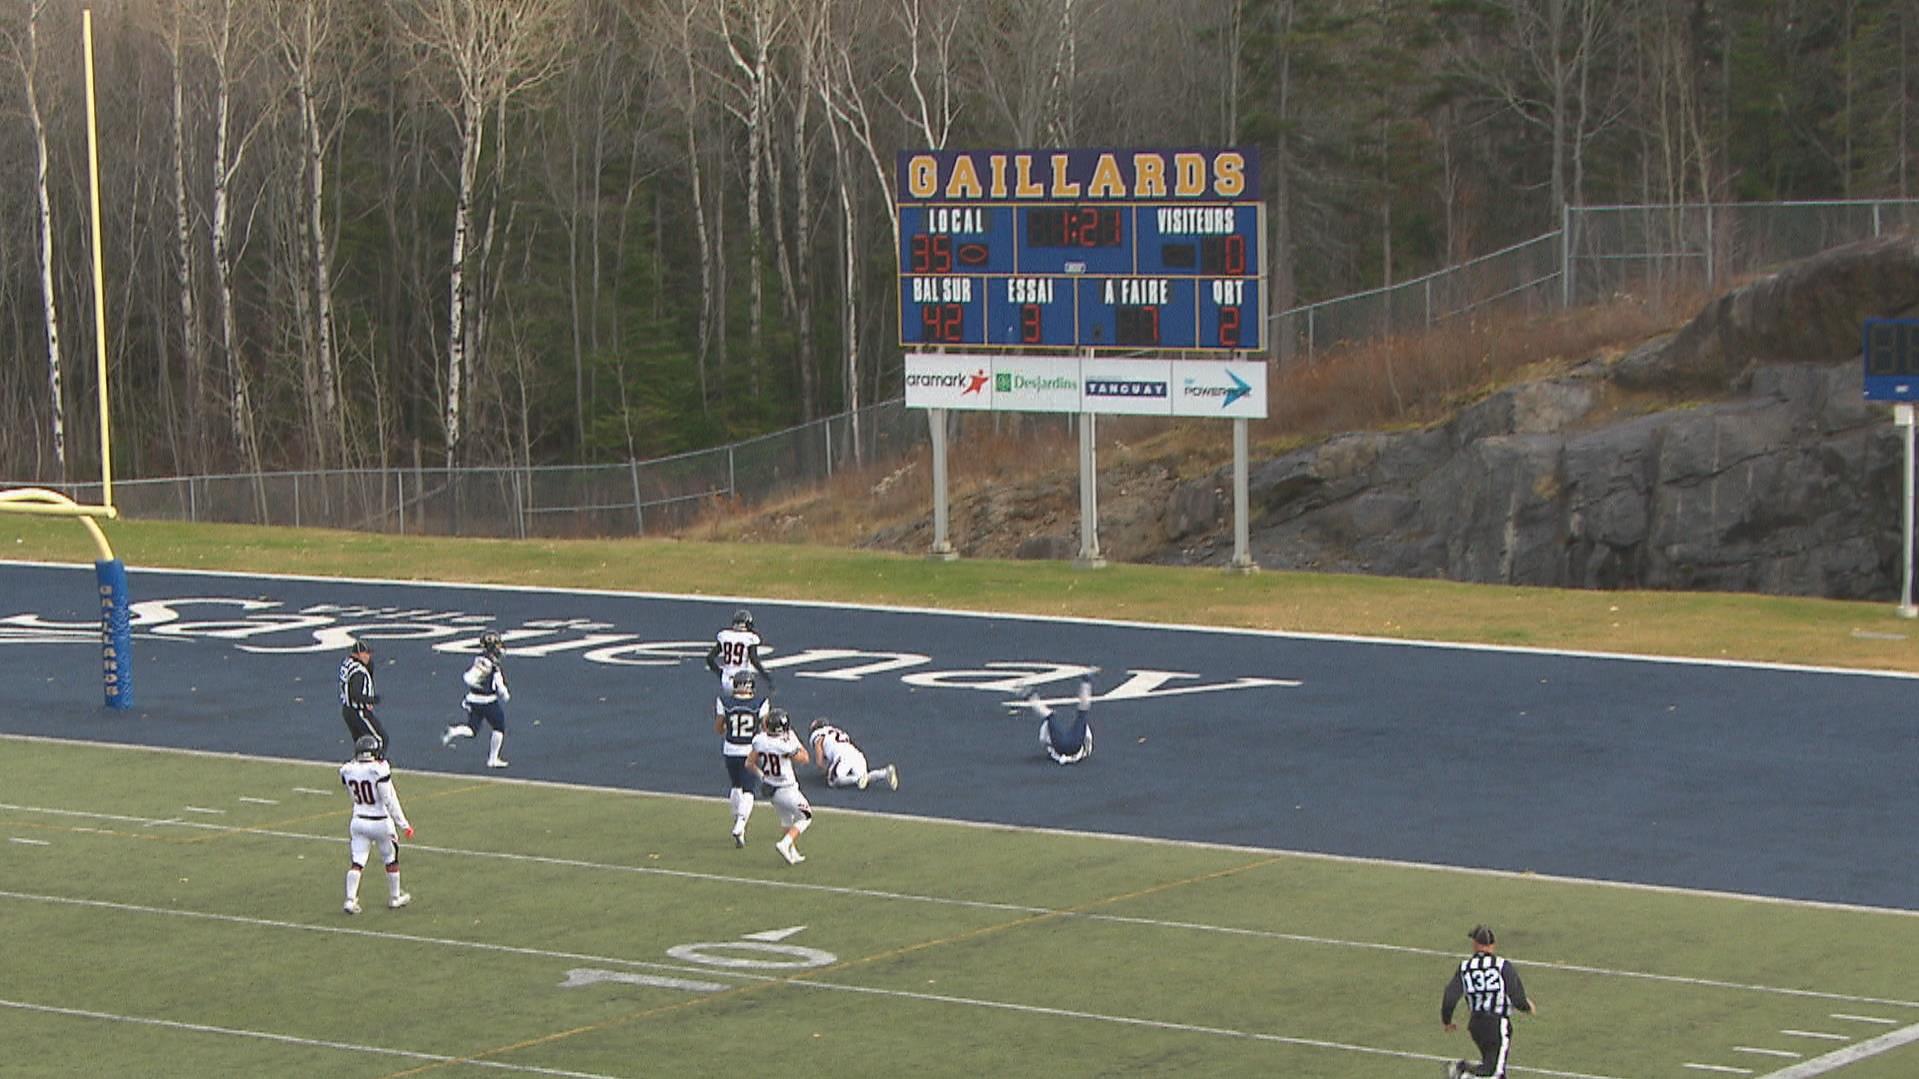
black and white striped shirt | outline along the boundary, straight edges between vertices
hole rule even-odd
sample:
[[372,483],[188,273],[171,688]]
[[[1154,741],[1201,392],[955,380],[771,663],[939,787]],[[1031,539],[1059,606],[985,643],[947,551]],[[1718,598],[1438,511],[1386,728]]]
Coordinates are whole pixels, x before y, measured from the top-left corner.
[[1515,1009],[1529,1011],[1529,1002],[1517,971],[1510,962],[1489,952],[1477,952],[1462,962],[1446,988],[1441,1014],[1442,1023],[1451,1024],[1455,1008],[1463,998],[1471,1014],[1509,1017]]

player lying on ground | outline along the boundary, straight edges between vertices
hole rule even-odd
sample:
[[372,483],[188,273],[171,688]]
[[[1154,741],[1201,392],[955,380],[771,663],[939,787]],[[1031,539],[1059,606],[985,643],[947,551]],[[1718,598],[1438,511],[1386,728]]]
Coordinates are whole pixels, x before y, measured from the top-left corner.
[[874,783],[885,782],[890,790],[898,790],[898,769],[891,763],[880,769],[869,768],[867,757],[844,730],[822,716],[814,720],[809,728],[809,740],[814,760],[822,773],[826,775],[829,786],[837,788],[854,787],[864,790]]
[[1070,720],[1047,705],[1031,687],[1027,688],[1013,707],[1027,709],[1040,718],[1039,739],[1043,749],[1052,760],[1062,765],[1073,764],[1085,759],[1093,753],[1094,739],[1089,719],[1092,696],[1091,677],[1099,668],[1088,668],[1079,685],[1077,708]]

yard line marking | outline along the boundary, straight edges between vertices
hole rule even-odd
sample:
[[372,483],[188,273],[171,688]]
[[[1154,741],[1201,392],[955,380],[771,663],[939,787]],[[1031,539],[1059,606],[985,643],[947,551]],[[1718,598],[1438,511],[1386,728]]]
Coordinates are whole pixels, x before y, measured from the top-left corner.
[[1823,1032],[1816,1032],[1792,1029],[1783,1029],[1778,1032],[1786,1035],[1816,1039],[1839,1041],[1846,1041],[1851,1040],[1849,1036],[1840,1034]]
[[279,805],[279,800],[247,796],[239,796],[238,801],[251,804],[270,805]]
[[[1919,918],[1919,908],[1901,908],[1563,875],[1440,864],[1406,860],[1071,829],[1011,825],[835,806],[835,814],[1034,835],[1090,838],[1193,850],[1233,851],[1262,856],[1272,855],[1337,864],[1390,867],[1494,879],[1571,884],[1652,894],[1721,899],[1772,906]],[[98,748],[277,764],[329,766],[329,762],[267,755],[193,749],[100,740],[0,733],[0,740]],[[516,777],[486,776],[480,782],[618,795],[633,798],[653,798],[713,802],[715,797]],[[1882,675],[1919,680],[1919,673],[1803,668],[1818,673]],[[475,778],[468,775],[429,768],[411,768],[412,773],[448,778]],[[1709,666],[1741,666],[1732,662],[1697,661]],[[295,791],[312,794],[334,793],[296,786]],[[1783,665],[1763,665],[1787,669],[1801,669]]]
[[1760,1055],[1764,1055],[1790,1059],[1802,1059],[1804,1054],[1790,1051],[1746,1046],[1734,1046],[1732,1051]]
[[1800,1063],[1769,1075],[1764,1079],[1810,1079],[1853,1063],[1919,1040],[1919,1023]]
[[1688,1062],[1684,1064],[1685,1068],[1695,1070],[1745,1075],[1754,1074],[1750,1069]]
[[[554,958],[733,979],[766,985],[779,984],[918,1001],[1051,1016],[1365,1054],[1409,1060],[1446,1061],[1448,1057],[1253,1031],[1246,1031],[1000,1001],[864,986],[810,977],[794,978],[734,970],[678,965],[499,944],[378,931],[338,925],[310,924],[202,911],[154,907],[103,900],[0,891],[1,898],[242,925],[347,936],[549,958]],[[1515,1067],[1513,1071],[1559,1079],[1620,1079],[1612,1076],[1537,1068]],[[479,1056],[437,1057],[424,1054],[404,1054],[433,1062],[428,1067],[456,1063],[486,1064]],[[565,1031],[506,1047],[516,1048],[558,1040],[576,1031]],[[575,1030],[584,1031],[610,1025],[609,1021]]]
[[1889,1018],[1866,1016],[1843,1013],[1831,1013],[1831,1018],[1891,1026],[1898,1025],[1898,1020]]
[[9,843],[37,846],[50,846],[51,844],[47,841],[31,839],[20,837],[9,837]]
[[296,793],[300,793],[312,795],[319,795],[330,796],[335,792],[304,787],[295,787],[291,789]]
[[[55,1006],[0,999],[0,1007],[61,1016],[158,1027],[168,1029],[254,1039],[311,1048],[320,1048],[445,1063],[456,1059],[440,1054],[301,1037],[269,1032]],[[467,1061],[475,1065],[508,1071],[564,1077],[568,1079],[617,1079],[606,1075],[494,1061]]]
[[182,808],[187,812],[204,814],[209,815],[224,815],[227,811],[223,809],[195,806],[190,805]]
[[[1071,913],[1023,904],[923,895],[785,880],[767,879],[508,852],[477,850],[413,843],[409,850],[556,867],[594,870],[937,905],[1021,914],[1057,914],[1103,922],[1419,956],[1457,959],[1457,951],[1293,933],[1101,913]],[[1592,966],[1528,957],[1528,965],[1600,977],[1624,978],[1665,984],[1758,993],[1849,1004],[1919,1009],[1919,1001],[1867,996]],[[188,829],[340,844],[346,841],[332,836],[191,821],[168,821]],[[112,820],[127,823],[152,823],[143,817],[0,803],[0,809],[60,816]]]

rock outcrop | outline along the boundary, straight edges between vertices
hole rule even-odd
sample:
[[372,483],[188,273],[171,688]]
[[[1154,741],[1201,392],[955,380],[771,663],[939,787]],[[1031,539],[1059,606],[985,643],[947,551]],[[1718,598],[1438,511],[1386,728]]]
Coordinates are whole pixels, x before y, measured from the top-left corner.
[[[1903,315],[1919,303],[1919,242],[1903,237],[1850,245],[1801,262],[1716,300],[1679,332],[1647,343],[1610,362],[1590,361],[1562,376],[1505,388],[1426,431],[1347,434],[1251,467],[1251,555],[1263,567],[1334,570],[1540,586],[1725,590],[1848,598],[1892,599],[1899,589],[1903,442],[1886,406],[1863,401],[1859,347],[1862,319]],[[1231,556],[1229,468],[1175,488],[1160,517],[1167,546],[1154,562],[1223,563]],[[1709,402],[1620,419],[1606,403],[1620,389]]]

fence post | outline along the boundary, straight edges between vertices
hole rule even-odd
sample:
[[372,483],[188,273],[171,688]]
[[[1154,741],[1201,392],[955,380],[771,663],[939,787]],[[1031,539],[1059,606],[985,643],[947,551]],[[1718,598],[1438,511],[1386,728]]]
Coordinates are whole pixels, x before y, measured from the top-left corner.
[[737,491],[735,471],[735,454],[733,445],[729,444],[727,448],[727,490],[729,497],[737,497]]
[[300,475],[297,471],[292,474],[293,488],[293,526],[297,528],[301,526],[300,503]]
[[833,473],[832,425],[830,416],[821,421],[825,455],[825,468],[826,478],[830,480]]
[[[406,535],[404,482],[405,470],[404,468],[395,470],[396,486],[396,503],[395,508],[398,521],[398,530],[401,535]],[[384,482],[382,482],[382,491],[384,491]]]
[[1573,232],[1573,207],[1569,204],[1562,208],[1562,224],[1559,238],[1561,250],[1561,310],[1569,310],[1573,305],[1573,283],[1572,260]]
[[636,534],[643,536],[644,532],[643,514],[637,461],[629,458],[629,470],[634,502]]

